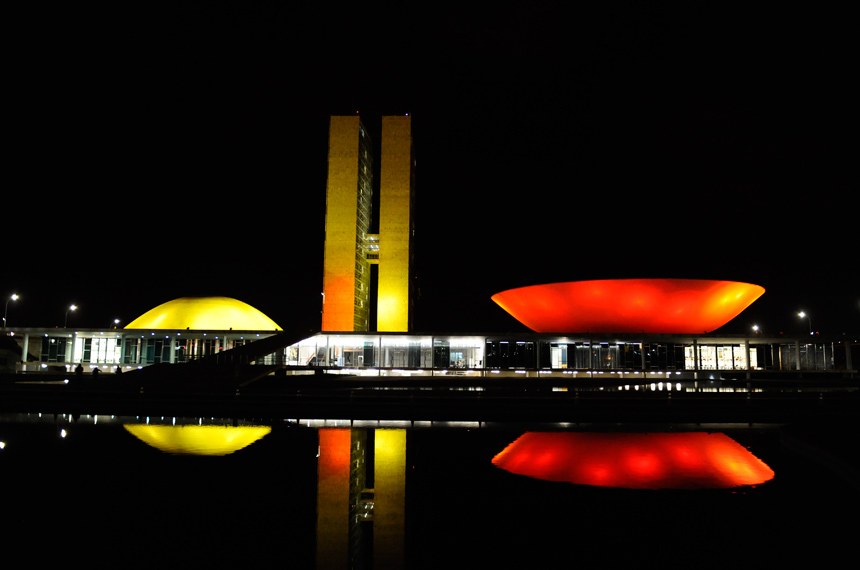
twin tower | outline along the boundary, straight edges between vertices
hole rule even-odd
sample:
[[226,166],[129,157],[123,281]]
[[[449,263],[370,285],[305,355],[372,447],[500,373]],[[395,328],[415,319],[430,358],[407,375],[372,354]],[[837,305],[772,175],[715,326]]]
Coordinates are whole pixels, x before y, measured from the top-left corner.
[[[321,332],[370,332],[374,323],[377,332],[409,332],[412,328],[411,318],[413,301],[412,264],[414,169],[410,116],[382,116],[380,146],[375,146],[357,114],[353,116],[331,116],[330,121],[326,199],[322,316]],[[377,151],[379,158],[379,189],[378,212],[374,212],[374,170]],[[379,229],[372,233],[374,223]]]

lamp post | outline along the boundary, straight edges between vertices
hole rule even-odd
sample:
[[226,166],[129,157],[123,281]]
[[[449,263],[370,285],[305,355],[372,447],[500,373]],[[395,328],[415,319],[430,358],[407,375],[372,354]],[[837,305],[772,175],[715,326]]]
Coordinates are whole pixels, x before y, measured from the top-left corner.
[[69,312],[73,312],[78,308],[75,304],[71,304],[66,311],[64,321],[64,327],[62,328],[67,328],[67,324]]
[[758,324],[754,324],[753,326],[752,324],[752,329],[754,333],[754,334],[759,335],[761,330],[759,325]]
[[800,311],[797,315],[800,319],[806,318],[808,322],[809,328],[809,334],[813,336],[813,330],[811,322],[811,316],[803,311]]
[[6,327],[9,301],[16,301],[20,298],[16,293],[12,293],[5,303],[3,320],[2,327],[5,332]]

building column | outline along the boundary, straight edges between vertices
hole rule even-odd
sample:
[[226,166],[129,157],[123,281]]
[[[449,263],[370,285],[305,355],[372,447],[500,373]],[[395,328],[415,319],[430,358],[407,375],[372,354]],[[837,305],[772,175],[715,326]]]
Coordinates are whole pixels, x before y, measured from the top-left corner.
[[29,332],[24,334],[22,351],[21,366],[22,366],[21,371],[27,371],[27,359],[29,351],[29,344],[30,336]]

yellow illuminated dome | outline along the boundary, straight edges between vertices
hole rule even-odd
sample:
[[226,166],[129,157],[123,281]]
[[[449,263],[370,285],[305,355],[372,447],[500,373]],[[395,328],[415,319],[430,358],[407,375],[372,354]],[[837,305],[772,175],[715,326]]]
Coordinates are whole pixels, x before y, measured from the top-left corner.
[[123,328],[127,329],[235,330],[257,331],[282,330],[280,326],[256,308],[234,298],[215,296],[211,297],[183,297],[162,304],[148,311]]

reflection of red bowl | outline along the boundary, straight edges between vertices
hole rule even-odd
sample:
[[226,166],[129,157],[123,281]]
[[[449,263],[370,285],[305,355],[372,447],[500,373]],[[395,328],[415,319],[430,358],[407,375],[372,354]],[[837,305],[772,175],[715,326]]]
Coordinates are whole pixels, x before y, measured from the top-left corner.
[[564,432],[526,432],[492,458],[493,465],[512,473],[544,480],[596,486],[647,489],[725,488],[764,483],[774,478],[774,471],[739,443],[723,433],[690,432],[670,433],[586,433]]
[[535,332],[550,333],[588,332],[611,333],[703,334],[721,327],[739,314],[762,295],[766,289],[758,285],[732,281],[689,279],[616,279],[562,282],[520,287],[497,293],[490,298],[520,322]]

